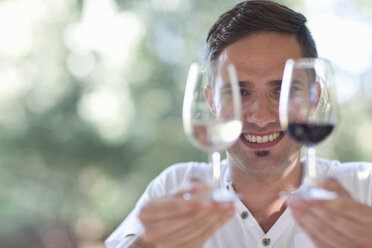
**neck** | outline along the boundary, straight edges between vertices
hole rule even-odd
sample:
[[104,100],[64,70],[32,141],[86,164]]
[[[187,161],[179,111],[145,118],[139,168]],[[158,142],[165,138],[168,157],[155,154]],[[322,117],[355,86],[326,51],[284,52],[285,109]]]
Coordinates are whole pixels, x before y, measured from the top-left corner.
[[299,156],[298,154],[297,158],[290,162],[279,170],[272,173],[267,173],[264,175],[258,175],[241,171],[230,162],[230,177],[235,191],[242,195],[242,202],[250,211],[262,228],[265,233],[272,227],[280,216],[286,209],[286,198],[279,198],[279,191],[291,191],[298,187],[301,179],[299,175],[300,163]]

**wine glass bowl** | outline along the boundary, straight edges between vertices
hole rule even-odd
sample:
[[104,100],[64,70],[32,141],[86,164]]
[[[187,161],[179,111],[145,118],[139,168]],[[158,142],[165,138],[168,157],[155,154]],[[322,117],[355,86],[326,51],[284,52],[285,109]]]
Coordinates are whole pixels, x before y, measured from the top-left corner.
[[183,108],[183,124],[185,133],[192,144],[199,149],[205,152],[209,153],[213,171],[211,180],[208,182],[216,193],[220,175],[220,152],[232,145],[237,140],[241,133],[242,126],[241,119],[241,107],[240,90],[235,67],[231,64],[219,61],[215,61],[205,65],[195,63],[191,64],[188,75],[184,97]]
[[279,114],[281,126],[289,135],[293,139],[297,142],[307,146],[307,161],[303,177],[303,184],[309,188],[314,188],[318,175],[316,168],[315,145],[321,142],[328,137],[333,130],[338,120],[338,115],[337,106],[335,98],[335,89],[333,73],[330,62],[326,59],[314,58],[304,58],[300,59],[290,59],[286,62],[283,76],[282,85],[279,103]]

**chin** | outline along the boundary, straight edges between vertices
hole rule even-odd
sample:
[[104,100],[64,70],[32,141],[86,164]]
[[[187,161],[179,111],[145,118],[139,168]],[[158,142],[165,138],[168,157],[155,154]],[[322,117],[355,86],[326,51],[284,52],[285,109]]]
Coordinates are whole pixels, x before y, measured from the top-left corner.
[[270,151],[268,150],[261,150],[259,151],[255,151],[255,155],[258,157],[265,157],[269,155],[270,153]]

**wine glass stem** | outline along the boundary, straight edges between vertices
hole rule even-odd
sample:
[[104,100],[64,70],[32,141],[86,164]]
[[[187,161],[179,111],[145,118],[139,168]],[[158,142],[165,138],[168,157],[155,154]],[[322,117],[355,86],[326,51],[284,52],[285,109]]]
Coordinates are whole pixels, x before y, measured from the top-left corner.
[[315,183],[317,173],[316,169],[316,151],[314,147],[315,146],[309,145],[307,148],[307,166],[306,175],[307,179],[311,184]]
[[216,151],[215,151],[210,154],[210,160],[212,163],[212,167],[213,183],[213,187],[214,189],[218,188],[219,184],[220,174],[221,174],[220,161],[220,156],[221,158],[220,152]]

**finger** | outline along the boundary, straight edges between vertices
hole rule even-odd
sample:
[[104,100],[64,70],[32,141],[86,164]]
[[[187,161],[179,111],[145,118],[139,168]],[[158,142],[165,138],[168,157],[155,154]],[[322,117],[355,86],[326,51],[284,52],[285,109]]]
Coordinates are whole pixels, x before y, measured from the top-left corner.
[[228,220],[234,214],[234,210],[232,206],[228,208],[226,205],[226,209],[220,210],[222,209],[214,208],[206,209],[194,216],[192,220],[185,226],[177,232],[175,232],[171,235],[165,236],[163,242],[165,242],[169,245],[173,247],[174,246],[185,247],[191,244],[203,244],[209,236],[213,234],[215,230]]
[[333,224],[333,217],[326,210],[322,209],[316,209],[312,208],[305,204],[303,200],[297,200],[291,202],[292,212],[294,217],[296,221],[310,237],[318,247],[353,247],[353,242],[337,229]]
[[327,178],[326,180],[320,181],[317,183],[319,187],[323,188],[327,190],[336,192],[339,196],[351,198],[351,197],[348,191],[345,190],[337,180],[338,179],[332,178]]
[[202,246],[213,233],[223,225],[234,215],[234,211],[230,211],[232,212],[229,212],[225,215],[221,216],[214,221],[210,219],[208,219],[209,222],[205,225],[201,224],[201,228],[202,227],[199,231],[199,233],[197,237],[195,232],[195,236],[189,236],[188,240],[184,243],[179,245],[181,246],[179,247],[185,247],[187,243],[191,245],[187,247],[202,247]]
[[[201,223],[203,226],[203,220],[209,216],[213,216],[215,213],[220,215],[230,211],[234,210],[232,203],[223,203],[213,202],[209,207],[207,206],[195,213],[184,216],[180,216],[179,218],[175,218],[170,220],[159,221],[147,227],[150,234],[152,230],[152,234],[150,237],[154,235],[157,241],[165,237],[170,237],[178,232],[182,232],[182,230],[186,230],[195,223]],[[190,230],[194,232],[193,228]]]
[[332,228],[345,237],[345,239],[349,240],[353,246],[349,245],[348,247],[367,247],[362,245],[367,242],[372,242],[368,239],[371,239],[370,231],[371,229],[367,226],[363,224],[336,214],[335,213],[324,208],[314,208],[313,213],[320,219],[325,219],[331,221],[327,221],[327,225]]
[[210,189],[210,186],[204,183],[194,180],[192,180],[187,184],[182,187],[182,189],[172,195],[181,198],[187,193],[191,194],[195,194],[199,193],[206,192]]
[[372,209],[371,207],[355,201],[350,198],[338,197],[333,200],[308,200],[306,203],[313,207],[323,207],[336,214],[343,216],[352,220],[358,222],[366,224],[372,223]]
[[143,207],[140,212],[139,217],[143,223],[156,221],[157,220],[168,219],[183,215],[189,214],[194,212],[204,205],[208,205],[212,200],[204,200],[200,201],[194,200],[189,200],[187,201],[179,198],[171,197],[161,198],[152,200]]
[[335,247],[331,245],[333,244],[329,244],[328,240],[323,238],[324,237],[319,236],[318,230],[316,225],[309,223],[308,218],[307,216],[301,216],[301,215],[297,213],[293,213],[293,216],[297,223],[309,237],[312,240],[316,247],[321,247],[325,248],[330,247]]
[[[321,204],[308,204],[309,209],[319,216],[317,218],[328,220],[328,224],[332,225],[332,227],[351,241],[356,244],[362,247],[372,247],[372,241],[371,232],[372,228],[371,215],[371,208],[362,204],[355,202],[350,199],[346,199],[340,198],[341,199],[330,201],[324,201],[317,202]],[[322,203],[329,205],[339,201],[345,201],[350,203],[350,207],[344,208],[338,208],[338,212],[333,210],[335,207],[328,207],[330,208],[323,207]],[[362,209],[358,209],[357,205],[362,208],[367,209],[368,213],[363,211]],[[344,210],[348,214],[344,214]]]
[[202,213],[206,213],[210,212],[214,208],[218,208],[218,203],[214,202],[210,202],[210,204],[202,207],[192,212],[185,214],[180,214],[171,218],[166,218],[153,221],[149,221],[144,224],[146,232],[145,231],[145,236],[147,240],[156,241],[161,239],[165,236],[168,236],[175,232],[176,232],[185,227],[189,225],[194,221],[195,221],[200,217]]
[[325,208],[316,206],[309,206],[310,210],[309,214],[311,214],[320,220],[327,220],[324,223],[326,228],[334,229],[335,231],[339,233],[355,245],[356,244],[360,245],[364,241],[366,237],[371,237],[368,233],[370,229],[361,223],[353,220],[344,216],[338,214]]

